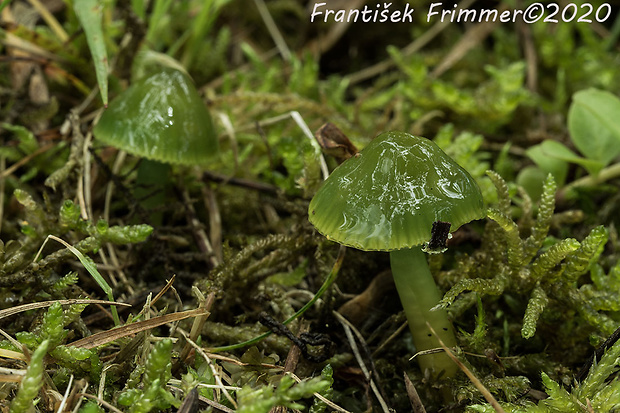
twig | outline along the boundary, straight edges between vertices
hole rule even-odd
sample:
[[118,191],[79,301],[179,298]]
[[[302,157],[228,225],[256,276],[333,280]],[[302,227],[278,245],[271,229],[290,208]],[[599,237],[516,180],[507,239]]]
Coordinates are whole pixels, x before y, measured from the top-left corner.
[[123,412],[104,400],[96,396],[86,393],[81,392],[77,395],[80,396],[96,400],[96,401],[109,410],[116,413],[123,413]]
[[[488,36],[499,23],[498,21],[488,21],[486,22],[478,23],[465,33],[455,45],[450,50],[437,67],[432,71],[430,75],[432,78],[436,78],[440,76],[456,64],[460,60],[475,46]],[[506,4],[498,8],[498,13],[501,13],[509,7]]]
[[480,381],[456,356],[451,349],[447,347],[444,343],[437,335],[435,331],[427,321],[426,325],[430,329],[431,333],[435,336],[441,346],[446,353],[457,365],[467,376],[475,387],[480,391],[487,401],[494,409],[498,413],[505,413],[504,409],[501,406],[498,402],[490,392]]
[[382,396],[369,371],[364,362],[364,360],[356,344],[352,331],[359,334],[352,324],[337,312],[335,310],[333,314],[342,325],[348,340],[349,344],[360,367],[374,394],[385,413],[390,413],[390,410]]
[[209,240],[199,220],[198,220],[196,212],[186,188],[183,188],[182,193],[181,193],[185,209],[188,222],[192,228],[195,240],[200,251],[205,255],[207,260],[214,268],[218,266],[220,262],[216,256]]
[[387,345],[388,344],[401,334],[408,326],[408,322],[406,321],[405,321],[384,341],[373,351],[372,356],[373,357],[374,357],[382,351]]
[[[536,49],[532,32],[531,26],[520,19],[518,19],[515,23],[523,45],[523,51],[527,67],[527,86],[529,90],[535,93],[537,92],[538,78],[538,61]],[[524,5],[522,1],[520,1],[516,8],[524,7]]]
[[281,191],[278,187],[260,182],[252,181],[240,178],[230,177],[218,174],[214,172],[208,171],[203,171],[202,178],[204,182],[210,182],[208,181],[242,187],[272,194],[277,194]]
[[192,340],[190,338],[188,334],[183,331],[179,330],[184,337],[187,341],[207,362],[211,370],[217,385],[219,386],[218,388],[222,391],[225,396],[234,407],[236,410],[237,406],[235,401],[230,394],[222,382],[220,375],[213,363],[205,351]]
[[[4,179],[11,174],[20,167],[28,162],[35,157],[45,152],[55,146],[55,143],[50,143],[40,148],[16,162],[9,167],[5,169],[5,164],[0,165],[0,185],[4,186]],[[1,159],[5,161],[4,157]]]

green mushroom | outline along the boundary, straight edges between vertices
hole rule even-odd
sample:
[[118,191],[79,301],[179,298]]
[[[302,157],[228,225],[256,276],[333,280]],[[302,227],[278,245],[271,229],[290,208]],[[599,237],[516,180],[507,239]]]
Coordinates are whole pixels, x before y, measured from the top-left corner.
[[204,166],[208,165],[217,152],[218,144],[209,112],[188,75],[183,71],[175,67],[160,65],[157,71],[150,70],[150,73],[138,79],[127,89],[115,98],[104,112],[93,131],[96,138],[103,142],[132,154],[163,163]]
[[[440,347],[437,337],[449,347],[454,347],[456,343],[454,332],[445,310],[430,311],[439,302],[441,295],[430,272],[424,252],[443,252],[448,231],[454,231],[467,222],[485,217],[485,212],[480,189],[469,173],[448,156],[433,141],[401,132],[387,132],[378,136],[359,153],[336,168],[316,194],[309,205],[309,221],[326,237],[341,244],[366,251],[389,251],[392,273],[408,322],[417,352]],[[455,375],[457,367],[444,353],[418,356],[422,370],[430,369],[434,377]],[[434,225],[444,231],[443,236],[432,235]],[[427,323],[433,328],[437,336],[432,335]]]
[[[170,57],[156,52],[147,51],[140,54],[136,60],[133,83],[113,100],[104,112],[93,130],[93,134],[99,141],[145,159],[140,162],[134,194],[144,208],[150,210],[155,209],[165,203],[165,191],[169,178],[171,164],[205,167],[209,165],[218,152],[218,143],[209,112],[190,78],[181,65]],[[151,215],[152,223],[157,225],[162,219],[161,211]],[[153,188],[161,190],[153,193]]]

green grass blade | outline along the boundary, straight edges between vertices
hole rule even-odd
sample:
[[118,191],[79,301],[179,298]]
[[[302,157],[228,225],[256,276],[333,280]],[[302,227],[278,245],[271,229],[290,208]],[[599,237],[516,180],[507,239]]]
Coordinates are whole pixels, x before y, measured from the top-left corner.
[[105,46],[102,25],[102,3],[98,0],[74,0],[74,10],[79,21],[85,33],[87,41],[94,63],[96,75],[102,100],[104,105],[108,106],[108,63],[107,52]]
[[[77,249],[60,238],[49,234],[48,238],[52,239],[62,244],[74,254],[97,283],[102,289],[110,301],[114,301],[113,293],[111,287],[98,271],[95,264],[90,257],[85,256]],[[116,327],[120,325],[120,319],[115,306],[111,306],[111,310]]]

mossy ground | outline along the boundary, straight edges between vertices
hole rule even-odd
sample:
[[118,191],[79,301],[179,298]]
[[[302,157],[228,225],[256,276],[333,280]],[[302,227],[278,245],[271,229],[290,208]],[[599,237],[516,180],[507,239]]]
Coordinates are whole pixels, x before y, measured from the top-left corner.
[[[613,411],[620,404],[615,345],[580,387],[573,381],[594,351],[620,324],[617,155],[603,164],[590,152],[574,157],[541,151],[540,142],[555,141],[580,154],[577,135],[571,135],[567,118],[573,94],[589,87],[620,94],[618,5],[612,2],[608,19],[589,23],[444,23],[425,18],[431,2],[417,4],[412,23],[311,23],[312,3],[284,0],[143,1],[93,2],[42,2],[51,15],[43,17],[29,2],[2,2],[0,83],[0,324],[5,340],[0,343],[0,410],[54,412],[65,399],[65,409],[133,411],[176,411],[200,382],[201,410],[265,412],[276,406],[317,412],[335,410],[312,395],[318,393],[350,412],[412,409],[403,373],[409,375],[427,411],[493,411],[465,374],[446,381],[430,379],[410,359],[414,351],[390,277],[388,254],[348,250],[342,262],[338,246],[318,234],[307,220],[307,205],[323,179],[318,153],[305,127],[314,132],[327,122],[337,125],[359,148],[384,130],[399,130],[433,139],[480,183],[490,216],[457,231],[447,252],[429,259],[458,333],[459,358],[508,411]],[[204,169],[176,165],[153,180],[140,175],[146,162],[102,144],[91,132],[103,107],[95,69],[104,62],[93,57],[75,8],[87,12],[100,4],[111,101],[130,84],[135,57],[145,48],[173,56],[192,77],[213,118],[220,148],[219,157]],[[287,325],[298,345],[279,324],[308,302],[335,270],[336,282],[301,316]],[[119,331],[109,306],[76,304],[61,299],[109,299],[134,305],[118,308]],[[620,142],[612,122],[592,139],[591,146]],[[267,326],[280,332],[248,346],[221,351],[267,332]],[[360,333],[358,337],[333,312],[341,308]],[[46,306],[7,313],[15,306],[49,301]],[[49,234],[73,246],[77,253],[50,239],[39,252]],[[406,1],[393,1],[390,10],[404,10]],[[484,1],[471,9],[504,7]],[[595,2],[592,7],[605,15],[607,3]],[[324,155],[330,170],[338,164],[333,156]],[[25,375],[20,388],[14,375]]]

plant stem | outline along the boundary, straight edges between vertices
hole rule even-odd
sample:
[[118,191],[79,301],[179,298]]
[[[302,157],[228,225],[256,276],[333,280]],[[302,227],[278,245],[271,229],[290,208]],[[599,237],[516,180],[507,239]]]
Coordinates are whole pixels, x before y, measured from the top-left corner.
[[620,163],[616,163],[603,169],[596,175],[588,175],[582,178],[576,180],[567,185],[557,192],[556,199],[574,199],[577,195],[574,190],[578,188],[587,188],[595,186],[620,176]]
[[[398,293],[406,315],[417,352],[441,347],[437,338],[438,337],[443,341],[447,347],[456,347],[456,339],[445,309],[430,311],[430,309],[437,305],[441,298],[440,292],[429,269],[425,254],[418,248],[390,251],[391,268]],[[456,365],[444,352],[430,355],[421,355],[417,357],[423,371],[430,369],[434,377],[438,377],[443,370],[443,377],[453,377],[458,369]],[[438,336],[433,335],[428,327],[427,322],[431,325]]]

